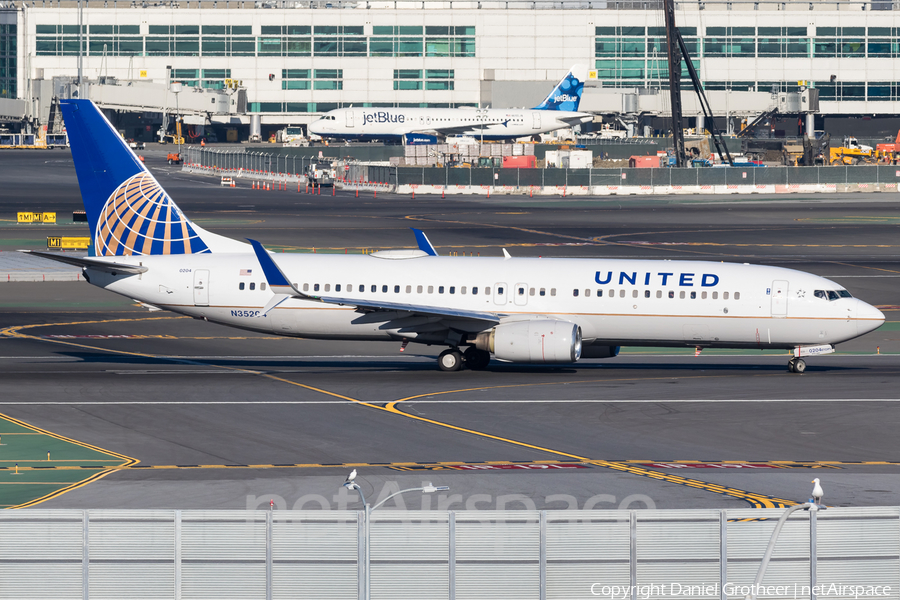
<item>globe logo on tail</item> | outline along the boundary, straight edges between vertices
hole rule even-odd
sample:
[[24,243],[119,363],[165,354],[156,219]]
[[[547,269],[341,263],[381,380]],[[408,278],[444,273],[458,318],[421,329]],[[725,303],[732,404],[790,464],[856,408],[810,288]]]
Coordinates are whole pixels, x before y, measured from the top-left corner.
[[97,256],[152,255],[187,254],[209,252],[209,248],[197,234],[189,221],[150,174],[142,171],[124,181],[110,196],[100,213],[95,238],[95,248]]

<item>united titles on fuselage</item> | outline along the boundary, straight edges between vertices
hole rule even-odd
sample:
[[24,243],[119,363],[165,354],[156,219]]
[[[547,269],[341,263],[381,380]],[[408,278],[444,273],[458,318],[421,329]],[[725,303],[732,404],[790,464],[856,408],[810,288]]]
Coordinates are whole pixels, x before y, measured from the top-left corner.
[[[647,286],[651,285],[651,278],[657,278],[653,282],[663,286],[670,285],[676,285],[682,287],[692,287],[696,285],[702,287],[715,287],[719,282],[719,277],[714,274],[678,273],[667,272],[651,273],[643,273],[643,285]],[[618,286],[627,284],[638,285],[638,272],[618,272]],[[613,271],[597,271],[595,275],[595,283],[602,285],[615,283]]]

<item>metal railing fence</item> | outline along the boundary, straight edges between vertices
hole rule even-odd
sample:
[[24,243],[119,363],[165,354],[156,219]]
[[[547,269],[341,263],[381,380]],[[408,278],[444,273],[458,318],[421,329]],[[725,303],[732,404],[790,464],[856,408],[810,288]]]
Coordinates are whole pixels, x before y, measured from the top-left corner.
[[288,177],[295,179],[305,175],[309,166],[313,164],[330,165],[330,160],[317,158],[282,154],[275,152],[236,150],[223,150],[191,146],[183,149],[184,161],[184,168],[189,170],[195,168],[208,169],[215,173],[265,179],[274,179]]
[[[606,598],[610,600],[744,600],[783,508],[723,510],[383,511],[372,513],[369,540],[365,538],[364,511],[92,510],[25,510],[0,512],[0,599],[175,598],[257,599],[318,598],[357,600],[364,598],[366,542],[370,543],[371,598],[376,600],[513,598],[519,600]],[[794,513],[783,528],[759,598],[766,600],[900,598],[900,507],[871,507]]]

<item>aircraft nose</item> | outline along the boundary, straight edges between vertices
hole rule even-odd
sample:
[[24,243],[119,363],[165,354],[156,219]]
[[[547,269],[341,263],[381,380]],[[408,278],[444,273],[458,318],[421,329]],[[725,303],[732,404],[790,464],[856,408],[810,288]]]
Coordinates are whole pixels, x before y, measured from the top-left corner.
[[873,331],[882,325],[885,320],[884,314],[877,308],[858,299],[857,309],[856,313],[858,332],[861,335]]

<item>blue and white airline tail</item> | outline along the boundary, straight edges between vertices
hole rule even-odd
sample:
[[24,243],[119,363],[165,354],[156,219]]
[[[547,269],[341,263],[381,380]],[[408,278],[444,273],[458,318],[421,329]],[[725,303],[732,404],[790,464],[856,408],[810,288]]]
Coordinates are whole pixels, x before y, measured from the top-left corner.
[[548,95],[543,102],[533,109],[538,110],[577,112],[583,92],[584,82],[587,77],[587,67],[583,65],[575,65]]
[[105,256],[191,254],[219,251],[245,251],[247,245],[205,231],[190,221],[182,212],[102,113],[90,100],[75,99],[60,101],[92,238],[92,256]]

